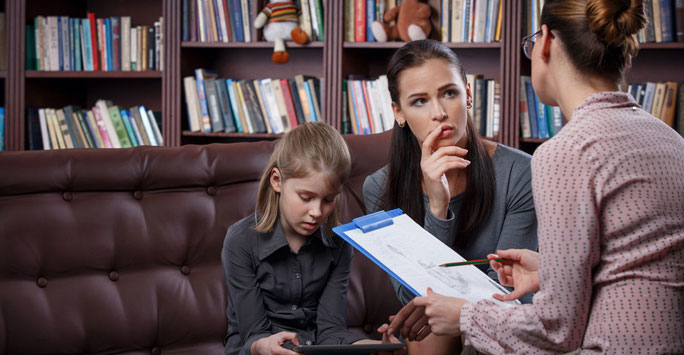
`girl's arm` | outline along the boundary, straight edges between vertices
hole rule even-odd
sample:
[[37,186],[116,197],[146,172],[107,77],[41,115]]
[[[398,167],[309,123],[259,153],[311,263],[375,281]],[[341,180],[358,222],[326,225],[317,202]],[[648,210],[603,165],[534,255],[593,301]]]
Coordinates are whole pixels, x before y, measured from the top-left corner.
[[317,344],[351,344],[365,337],[353,333],[348,330],[346,323],[346,313],[347,291],[353,255],[353,248],[347,243],[343,243],[341,247],[336,261],[334,265],[331,269],[328,281],[320,297],[317,312]]
[[241,233],[250,233],[234,225],[229,228],[222,251],[222,260],[229,299],[237,319],[238,331],[245,341],[241,354],[250,354],[251,344],[258,340],[272,335],[271,325],[264,308],[264,300],[256,281],[256,277],[253,267],[253,256],[244,238],[239,238]]

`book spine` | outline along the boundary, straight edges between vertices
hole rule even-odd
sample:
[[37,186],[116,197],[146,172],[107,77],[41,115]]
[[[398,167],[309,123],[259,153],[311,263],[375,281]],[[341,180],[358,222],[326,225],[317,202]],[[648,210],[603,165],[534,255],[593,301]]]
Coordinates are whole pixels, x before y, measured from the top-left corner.
[[355,2],[354,14],[355,18],[354,24],[355,42],[366,42],[366,0],[354,0]]

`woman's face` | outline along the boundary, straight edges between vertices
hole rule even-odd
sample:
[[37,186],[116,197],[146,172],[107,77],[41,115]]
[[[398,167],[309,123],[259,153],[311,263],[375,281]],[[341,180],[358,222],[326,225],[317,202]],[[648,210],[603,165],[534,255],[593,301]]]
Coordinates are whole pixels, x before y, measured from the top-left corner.
[[400,107],[393,105],[396,120],[401,126],[405,121],[421,145],[430,132],[440,127],[442,131],[432,148],[457,145],[464,148],[466,143],[467,106],[472,100],[469,87],[464,82],[457,68],[444,59],[432,59],[419,66],[403,70],[398,76],[399,100]]

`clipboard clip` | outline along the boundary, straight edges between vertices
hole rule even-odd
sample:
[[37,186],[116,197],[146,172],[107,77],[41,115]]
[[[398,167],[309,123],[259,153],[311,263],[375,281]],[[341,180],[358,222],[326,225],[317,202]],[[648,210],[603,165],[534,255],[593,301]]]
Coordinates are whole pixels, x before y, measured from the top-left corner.
[[393,218],[390,214],[385,211],[381,210],[364,216],[358,217],[353,219],[353,223],[364,233],[366,233],[393,224]]

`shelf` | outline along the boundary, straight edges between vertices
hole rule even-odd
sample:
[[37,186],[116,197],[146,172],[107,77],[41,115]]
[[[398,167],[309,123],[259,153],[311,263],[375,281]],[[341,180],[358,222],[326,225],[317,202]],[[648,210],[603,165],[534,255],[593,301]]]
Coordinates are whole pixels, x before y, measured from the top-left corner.
[[[261,41],[259,42],[230,42],[226,43],[218,42],[181,42],[181,48],[253,48],[273,48],[274,43]],[[296,44],[295,42],[287,41],[285,46],[288,48],[323,48],[323,41],[316,41],[303,45]]]
[[[401,42],[394,41],[390,42],[344,42],[344,48],[373,49],[385,49],[389,48],[392,49],[401,47],[407,42]],[[447,47],[454,49],[500,49],[503,45],[499,42],[466,43],[452,42],[444,43]]]
[[640,43],[639,46],[640,49],[684,49],[684,42],[680,42],[660,43],[654,43],[650,42],[648,43]]
[[108,78],[115,79],[162,79],[163,71],[142,71],[138,72],[130,71],[26,71],[26,78],[57,79],[97,79],[101,78],[108,79]]
[[538,144],[546,142],[549,139],[535,138],[520,138],[520,142],[523,143],[538,143]]
[[182,136],[191,137],[209,137],[232,138],[242,138],[265,139],[276,139],[281,138],[282,134],[256,133],[237,133],[215,132],[208,133],[206,132],[202,132],[182,131]]

